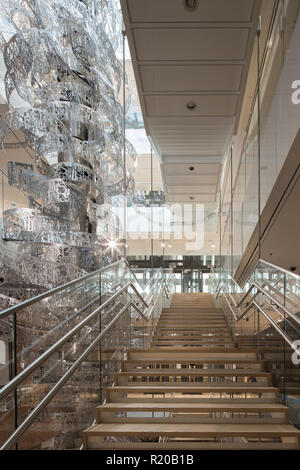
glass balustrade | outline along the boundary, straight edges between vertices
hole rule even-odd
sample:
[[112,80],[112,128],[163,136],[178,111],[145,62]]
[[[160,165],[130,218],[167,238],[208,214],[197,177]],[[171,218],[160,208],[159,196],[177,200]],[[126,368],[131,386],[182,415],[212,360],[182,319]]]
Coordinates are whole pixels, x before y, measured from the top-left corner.
[[[162,308],[169,307],[175,288],[175,277],[172,270],[155,269],[144,272],[142,284],[124,260],[89,275],[41,295],[37,298],[0,312],[1,338],[5,351],[5,361],[0,367],[1,386],[0,395],[0,440],[2,445],[17,428],[31,418],[32,410],[43,404],[49,393],[55,391],[59,381],[63,381],[62,387],[55,394],[12,447],[23,449],[63,449],[79,447],[81,437],[80,432],[93,422],[96,406],[105,402],[109,388],[115,382],[115,373],[119,371],[128,349],[149,347],[152,335]],[[17,382],[9,391],[5,388],[14,377]],[[95,343],[91,351],[75,366],[93,343]],[[76,368],[64,383],[65,374],[71,371]]]
[[230,330],[236,347],[257,350],[257,357],[265,371],[270,372],[270,380],[272,385],[279,389],[280,400],[290,408],[290,420],[296,427],[300,428],[300,311],[300,302],[299,289],[300,277],[260,260],[248,281],[242,288],[238,286],[232,277],[220,280],[220,276],[212,271],[210,281],[212,294],[218,292],[215,296],[216,304],[223,309]]

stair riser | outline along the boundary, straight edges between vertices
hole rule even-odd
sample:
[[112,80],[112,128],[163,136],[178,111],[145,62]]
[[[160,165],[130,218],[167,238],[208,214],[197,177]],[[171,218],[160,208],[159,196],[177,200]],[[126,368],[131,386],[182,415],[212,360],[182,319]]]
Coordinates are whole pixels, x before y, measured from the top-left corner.
[[[178,329],[182,329],[188,331],[192,331],[196,328],[197,329],[205,329],[209,328],[217,331],[217,330],[221,329],[227,331],[228,331],[228,327],[226,323],[222,322],[220,326],[213,324],[212,326],[211,322],[202,322],[204,323],[199,325],[194,322],[193,323],[193,327],[191,327],[190,323],[187,323],[183,320],[181,320],[181,323],[185,322],[182,324],[177,325],[178,322],[167,322],[172,324],[164,325],[163,326],[164,329],[169,329],[170,331],[174,328]],[[158,331],[161,327],[160,322],[158,322],[157,325],[157,329]]]
[[198,307],[191,308],[186,305],[181,305],[183,306],[178,306],[170,309],[166,309],[162,310],[162,315],[173,315],[178,313],[179,312],[183,312],[186,314],[191,314],[212,315],[216,315],[224,317],[224,313],[222,311],[207,307],[204,308]]
[[[98,448],[106,437],[113,437],[121,440],[120,444],[124,444],[123,439],[127,437],[134,437],[140,439],[149,439],[152,449],[156,449],[156,442],[153,442],[153,439],[158,441],[161,436],[170,439],[179,446],[183,443],[189,449],[191,444],[197,444],[204,448],[210,444],[216,444],[216,438],[219,450],[222,445],[222,441],[228,445],[228,439],[230,440],[231,448],[236,444],[241,445],[240,438],[245,438],[246,442],[243,446],[245,448],[251,448],[251,446],[259,444],[263,448],[269,449],[271,444],[276,444],[278,448],[284,448],[287,445],[295,449],[299,449],[299,438],[291,433],[269,432],[259,433],[249,432],[231,432],[221,431],[217,432],[209,431],[204,432],[196,431],[185,432],[181,431],[179,426],[177,431],[173,431],[163,432],[162,430],[154,432],[140,430],[142,427],[138,425],[130,425],[138,427],[139,431],[122,430],[122,426],[119,426],[120,431],[94,431],[90,433],[86,432],[84,438],[84,449]],[[269,439],[269,442],[259,442],[259,438]],[[118,448],[118,443],[113,441],[114,449]],[[282,441],[278,443],[278,439],[282,439]],[[144,446],[146,442],[140,442]],[[198,438],[201,442],[196,442]],[[132,448],[129,444],[127,448]],[[255,442],[251,442],[254,438]],[[162,427],[161,424],[158,429]]]
[[215,337],[210,338],[202,337],[199,338],[195,337],[188,338],[184,337],[184,338],[179,337],[179,338],[173,337],[175,338],[168,338],[161,337],[157,338],[153,338],[153,343],[156,343],[158,346],[166,344],[167,345],[173,345],[177,342],[178,343],[182,343],[191,344],[193,347],[195,343],[199,343],[202,345],[201,346],[206,343],[210,346],[215,344],[216,343],[229,344],[234,345],[234,342],[229,338],[224,338],[220,337],[214,338]]
[[167,342],[182,341],[186,342],[190,341],[194,342],[195,341],[206,342],[211,343],[215,341],[218,342],[222,341],[233,343],[232,337],[228,336],[218,336],[210,335],[212,336],[204,335],[205,336],[201,335],[202,336],[196,335],[174,335],[170,336],[164,335],[161,335],[153,337],[153,341],[156,342],[161,342],[159,341]]
[[226,325],[218,323],[219,324],[213,324],[212,322],[206,323],[200,323],[198,322],[192,325],[190,323],[186,322],[180,322],[182,323],[176,322],[169,322],[171,323],[160,322],[157,326],[159,330],[160,329],[162,328],[167,329],[171,332],[172,328],[185,328],[185,329],[189,328],[190,331],[195,329],[196,328],[208,329],[209,328],[213,329],[218,328],[222,328],[223,330],[228,332]]
[[205,318],[200,316],[191,317],[184,315],[179,315],[175,317],[160,317],[159,323],[162,322],[178,322],[182,321],[184,322],[195,323],[199,322],[203,323],[207,323],[209,324],[213,322],[214,324],[217,323],[221,323],[225,325],[226,325],[226,321],[222,318],[212,317]]
[[144,417],[138,418],[129,417],[119,418],[111,416],[105,416],[102,413],[97,419],[97,423],[159,423],[159,424],[171,422],[172,424],[179,423],[184,423],[191,422],[189,423],[214,424],[228,424],[230,421],[230,424],[242,424],[246,423],[253,424],[257,423],[262,424],[283,424],[287,422],[285,416],[278,418],[277,417],[271,418],[262,418],[258,415],[253,417],[226,417],[222,418],[216,417],[204,417],[202,418],[190,416],[181,417],[159,418],[148,418]]
[[204,343],[206,342],[210,344],[214,342],[220,342],[233,343],[232,338],[223,336],[225,337],[216,336],[218,337],[210,336],[212,337],[204,336],[185,336],[175,335],[171,337],[169,337],[161,336],[153,338],[153,342],[164,342],[168,344],[169,342],[173,343],[174,341],[185,342],[191,341],[192,345],[195,342],[199,342]]
[[[222,404],[226,403],[235,404],[274,404],[278,403],[278,397],[270,397],[268,396],[264,398],[263,397],[259,398],[213,398],[208,397],[206,398],[184,398],[182,395],[177,397],[168,397],[163,399],[166,404],[177,402],[175,403],[189,404],[193,403],[200,404]],[[109,400],[113,403],[154,403],[152,404],[159,403],[163,400],[160,393],[157,398],[154,398],[135,395],[134,397],[129,396],[124,398],[121,394],[111,394]]]
[[194,346],[197,342],[198,343],[202,346],[206,344],[209,346],[214,345],[222,344],[223,345],[225,344],[233,346],[234,342],[230,339],[224,338],[213,338],[209,339],[203,338],[178,338],[180,339],[174,338],[170,339],[166,338],[154,338],[152,343],[156,347],[162,346],[167,345],[165,346],[171,345],[173,346],[177,344],[181,344]]
[[168,309],[167,308],[162,310],[162,314],[175,312],[179,310],[183,310],[187,312],[192,312],[197,311],[204,312],[209,312],[221,315],[224,315],[223,311],[214,307],[210,305],[204,305],[200,304],[193,306],[186,303],[182,303],[184,304],[179,304]]
[[177,390],[175,394],[170,392],[165,395],[164,391],[155,390],[157,392],[142,392],[134,390],[125,392],[110,389],[108,392],[108,401],[113,402],[120,402],[141,403],[145,402],[150,403],[161,402],[162,400],[166,403],[178,402],[183,403],[207,403],[211,404],[216,403],[246,403],[278,403],[279,399],[278,389],[274,389],[274,391],[262,392],[248,391],[248,394],[233,391],[225,396],[221,388],[220,392],[214,391],[212,395],[219,395],[211,397],[211,393],[207,392],[199,393],[190,391],[190,393],[186,392],[183,387],[183,391]]
[[197,341],[194,342],[188,341],[187,342],[181,341],[171,343],[163,342],[150,343],[154,347],[159,347],[163,346],[164,347],[175,348],[179,346],[186,347],[201,347],[206,348],[210,346],[213,347],[217,346],[220,347],[224,347],[233,346],[233,343],[229,342],[228,343],[219,341],[215,341],[211,343],[207,342],[203,342]]
[[200,371],[204,366],[205,368],[212,367],[219,367],[225,365],[228,370],[233,369],[235,365],[240,369],[244,368],[262,371],[262,363],[249,363],[244,364],[237,361],[235,364],[225,363],[224,361],[202,362],[190,362],[184,363],[184,361],[180,361],[164,364],[166,363],[160,362],[149,362],[151,363],[141,361],[131,362],[124,361],[123,365],[122,370],[127,371],[132,371],[138,367],[144,369],[148,368],[151,370],[164,369],[163,365],[173,368],[175,367],[179,369],[185,370],[194,369],[189,366],[192,364],[197,364],[203,367],[199,367]]
[[208,450],[267,450],[299,450],[299,443],[296,439],[291,443],[266,443],[262,442],[254,443],[243,443],[223,442],[225,443],[217,442],[182,442],[178,441],[172,442],[161,442],[163,443],[155,442],[109,442],[101,441],[96,438],[89,438],[84,445],[84,449],[107,450],[109,449],[114,450],[152,450]]
[[206,325],[221,325],[227,328],[227,325],[224,319],[212,318],[206,318],[208,319],[198,317],[196,318],[185,317],[184,315],[173,318],[163,318],[161,317],[158,322],[158,324],[163,323],[173,324],[173,323],[177,324],[178,323],[185,323],[185,327],[190,327],[194,325],[201,324]]
[[162,319],[159,320],[158,325],[159,326],[163,325],[172,327],[173,326],[183,326],[187,328],[188,327],[192,330],[194,326],[213,327],[221,327],[219,326],[226,328],[226,322],[224,321],[215,320],[211,319],[208,321],[199,319],[191,320],[183,318],[179,318],[174,320]]
[[[188,377],[179,379],[175,377],[161,374],[163,375],[161,377],[157,377],[147,376],[147,380],[143,380],[142,377],[146,377],[144,376],[132,376],[135,378],[131,378],[122,376],[118,376],[116,383],[121,386],[142,384],[154,384],[163,387],[167,384],[173,385],[171,384],[186,386],[195,384],[195,386],[201,384],[213,384],[218,383],[222,378],[222,384],[225,385],[240,384],[249,379],[249,377],[240,377],[236,382],[234,377],[224,377],[218,377],[217,379],[213,377],[200,377],[204,380],[201,380],[197,377]],[[256,377],[256,384],[264,386],[266,385],[270,385],[270,379],[266,377]],[[246,382],[250,387],[250,383]],[[168,377],[168,380],[164,379]]]
[[[202,334],[206,334],[210,333],[215,334],[228,334],[228,329],[226,328],[220,327],[216,328],[212,327],[194,327],[193,329],[193,333],[195,334],[197,333],[201,335]],[[174,333],[178,334],[180,333],[184,334],[186,333],[190,333],[191,329],[190,328],[178,327],[173,326],[171,327],[157,327],[156,331],[156,335],[158,335],[162,333],[165,334],[165,333],[169,334]]]
[[[163,351],[158,350],[157,352],[152,351],[150,352],[145,351],[136,353],[132,352],[128,353],[127,357],[131,360],[135,359],[142,360],[161,361],[176,360],[181,360],[196,361],[200,359],[200,353],[194,352],[183,351],[179,353],[173,350],[173,352],[167,349]],[[221,361],[227,359],[235,360],[240,359],[257,359],[256,353],[245,353],[239,352],[239,354],[229,352],[225,350],[221,353],[205,352],[206,351],[201,352],[201,360],[205,360],[205,359]]]
[[[226,432],[226,430],[217,432],[215,431],[181,431],[179,427],[177,430],[165,432],[161,429],[157,429],[156,431],[143,431],[142,428],[139,432],[135,431],[123,430],[120,426],[120,430],[111,432],[103,431],[93,432],[100,437],[111,436],[119,437],[123,437],[127,436],[144,438],[146,437],[153,438],[166,437],[173,438],[182,439],[188,438],[192,439],[194,438],[215,439],[216,437],[220,438],[224,437],[228,438],[237,437],[247,437],[253,439],[262,437],[271,439],[274,438],[286,437],[284,432],[283,434],[274,432],[263,433],[247,431],[240,432],[238,431]],[[287,437],[294,437],[292,435]]]

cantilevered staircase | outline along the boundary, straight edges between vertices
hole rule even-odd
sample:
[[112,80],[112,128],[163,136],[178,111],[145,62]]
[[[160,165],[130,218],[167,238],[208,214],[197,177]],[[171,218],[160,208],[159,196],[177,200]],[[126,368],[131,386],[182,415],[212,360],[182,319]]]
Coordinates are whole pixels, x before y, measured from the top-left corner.
[[210,294],[174,294],[170,309],[164,309],[157,324],[151,347],[147,349],[129,349],[121,371],[117,375],[115,385],[108,389],[107,401],[96,409],[96,424],[83,432],[84,449],[254,449],[299,449],[300,431],[290,425],[288,408],[279,403],[279,390],[271,385],[270,374],[265,372],[257,350],[235,347],[222,310],[215,308]]

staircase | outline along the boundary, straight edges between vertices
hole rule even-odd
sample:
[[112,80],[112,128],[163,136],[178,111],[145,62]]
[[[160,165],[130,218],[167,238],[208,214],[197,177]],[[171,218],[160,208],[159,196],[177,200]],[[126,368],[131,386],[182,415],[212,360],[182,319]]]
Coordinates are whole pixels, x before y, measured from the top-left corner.
[[123,363],[122,371],[117,374],[115,386],[108,389],[107,401],[96,409],[96,424],[83,432],[84,449],[176,449],[299,449],[300,431],[290,425],[288,408],[279,403],[279,390],[271,386],[271,375],[264,371],[256,350],[235,348],[222,311],[214,307],[210,294],[174,294],[170,309],[164,309],[158,322],[150,349],[134,349],[127,352],[127,358]]

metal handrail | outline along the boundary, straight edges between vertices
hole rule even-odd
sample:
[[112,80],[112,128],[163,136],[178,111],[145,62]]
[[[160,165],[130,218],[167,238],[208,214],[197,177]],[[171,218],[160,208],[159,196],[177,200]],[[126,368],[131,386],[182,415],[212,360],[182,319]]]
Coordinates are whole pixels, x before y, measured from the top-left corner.
[[[152,306],[152,307],[149,314],[147,316],[146,320],[148,321],[150,319],[153,309],[157,302],[157,298],[156,300]],[[149,308],[151,306],[153,298],[155,295],[155,293],[152,293],[151,298],[147,300]],[[159,281],[159,282],[158,286],[164,283],[165,283],[165,281],[162,277]],[[166,293],[167,298],[169,298],[167,294]]]
[[[299,304],[299,300],[297,303],[294,299],[293,301],[290,296],[286,294],[285,294],[275,285],[280,281],[278,281],[273,285],[265,281],[264,280],[263,285],[266,286],[270,291],[274,292],[274,295],[278,295],[279,297],[283,298],[289,303],[295,307],[296,305],[298,308]],[[298,297],[297,294],[296,294],[291,291],[285,286],[284,288],[286,293],[287,292],[296,296],[298,301]]]
[[291,347],[293,349],[296,351],[299,350],[296,348],[298,347],[294,345],[294,341],[289,338],[286,334],[277,324],[264,310],[263,308],[254,301],[253,300],[253,305],[262,313],[269,322],[279,333]]
[[[164,286],[165,292],[167,299],[169,299],[170,292],[168,286],[167,281],[165,278],[161,278],[159,281],[161,285],[163,282]],[[151,316],[153,310],[157,302],[157,298],[156,300],[152,307],[148,316],[148,321]],[[153,297],[155,296],[155,293],[153,293],[148,301],[149,306],[151,305]]]
[[285,274],[287,274],[292,277],[299,280],[299,275],[298,275],[293,272],[289,271],[284,268],[280,267],[262,259],[259,259],[259,260],[255,267],[256,268],[259,263],[263,263],[268,266],[277,271],[279,271]]
[[[223,290],[223,294],[228,305],[235,320],[235,321],[239,321],[254,307],[258,309],[268,321],[278,332],[280,334],[293,350],[297,351],[297,347],[295,346],[294,341],[289,338],[286,334],[277,324],[263,308],[255,301],[256,296],[260,293],[267,296],[269,299],[275,303],[277,307],[282,309],[292,318],[300,325],[300,319],[291,312],[278,302],[260,286],[254,282],[252,284],[243,297],[243,299],[237,303],[230,293],[228,294],[233,304],[236,309],[240,308],[242,302],[250,293],[253,289],[255,287],[259,292],[256,293],[249,304],[239,317],[235,313],[233,309],[231,304],[228,299],[227,294],[224,288],[222,288],[223,281],[219,281],[219,288]],[[215,274],[212,268],[212,271],[214,275]],[[273,308],[271,304],[269,305]]]
[[[272,301],[289,316],[297,323],[300,325],[300,318],[290,311],[286,306],[282,304],[272,297],[268,292],[263,289],[263,287],[258,284],[253,280],[248,289],[241,299],[237,303],[230,293],[228,293],[235,307],[235,308],[239,308],[243,304],[254,288],[256,288],[259,292],[266,296]],[[266,262],[260,259],[253,270],[253,273],[257,267],[259,263],[263,263],[272,267],[272,269],[276,267],[270,263]],[[221,279],[218,283],[217,294],[221,288],[224,283]],[[240,287],[233,277],[229,279],[234,282],[234,283],[239,289]],[[265,280],[263,286],[270,286]],[[278,271],[286,271],[282,268],[278,267]],[[212,267],[211,270],[217,280],[216,275]],[[259,295],[257,293],[255,296]]]
[[[45,292],[6,309],[0,312],[0,319],[6,317],[12,313],[15,314],[21,310],[54,294],[62,291],[83,281],[106,271],[125,262],[132,275],[129,282],[124,286],[119,282],[110,287],[106,294],[122,286],[114,294],[82,320],[22,371],[0,390],[0,400],[5,397],[14,390],[42,364],[102,311],[119,298],[121,294],[131,288],[134,293],[146,308],[143,312],[132,300],[126,304],[104,330],[103,330],[80,356],[51,390],[32,411],[23,422],[13,433],[1,448],[2,450],[11,448],[16,443],[37,417],[82,363],[90,352],[109,331],[120,317],[131,307],[136,310],[143,319],[148,321],[152,315],[158,299],[154,303],[148,316],[144,314],[150,306],[150,303],[145,300],[137,289],[135,282],[144,292],[146,287],[150,284],[155,284],[158,290],[164,289],[166,297],[169,298],[165,276],[160,277],[157,269],[148,281],[145,286],[141,284],[133,272],[127,260],[124,259],[62,285]],[[79,309],[80,313],[92,305],[100,297],[101,292],[86,305]]]
[[246,314],[250,310],[254,307],[258,309],[268,321],[279,333],[284,339],[291,347],[293,350],[297,351],[297,348],[294,343],[286,334],[277,324],[268,314],[255,300],[252,300],[251,302],[239,317],[236,316],[234,311],[224,291],[223,291],[225,298],[233,316],[236,321],[238,321],[242,319]]
[[289,327],[293,329],[296,333],[299,333],[298,330],[293,323],[292,324],[288,318],[285,318],[284,314],[281,312],[277,306],[272,304],[271,301],[267,301],[267,304],[274,310],[275,310],[282,319],[284,322],[284,320],[288,323]]
[[[249,288],[243,297],[237,303],[230,293],[229,294],[230,297],[235,307],[235,308],[239,308],[244,302],[245,300],[250,294],[255,287],[258,291],[255,295],[255,297],[260,293],[264,295],[277,305],[277,307],[281,309],[290,317],[297,323],[300,325],[300,318],[299,318],[283,305],[275,299],[266,291],[258,284],[254,281],[253,281]],[[241,317],[244,316],[244,312],[241,316]],[[265,286],[268,283],[264,283]]]
[[64,290],[74,285],[79,282],[95,275],[96,274],[105,270],[105,268],[111,267],[121,262],[119,261],[106,267],[88,274],[62,285],[56,287],[43,293],[12,306],[0,312],[0,319],[5,317],[12,313],[15,313],[22,309],[27,307],[39,301],[56,293]]
[[62,291],[76,284],[100,273],[104,272],[121,263],[125,263],[131,272],[137,282],[144,291],[143,286],[136,277],[131,268],[127,260],[123,259],[118,261],[93,272],[71,281],[65,284],[56,287],[24,301],[14,305],[5,309],[0,312],[0,319],[4,318],[13,313],[16,313],[21,310],[54,294]]
[[0,400],[13,390],[25,379],[38,367],[54,353],[62,346],[73,336],[95,317],[99,313],[104,309],[118,297],[123,291],[127,290],[131,283],[127,283],[124,287],[117,292],[105,302],[95,310],[79,323],[72,329],[61,338],[53,345],[34,361],[21,372],[12,379],[4,386],[0,390]]
[[[80,366],[87,356],[109,331],[120,317],[131,307],[135,309],[144,320],[148,320],[156,303],[154,305],[149,316],[147,318],[144,313],[134,302],[129,301],[118,313],[115,317],[93,341],[49,392],[32,411],[23,422],[12,434],[6,442],[2,445],[1,450],[9,449],[17,442],[34,421],[41,412],[49,403],[67,381]],[[150,306],[142,297],[132,282],[129,282],[120,289],[101,305],[96,309],[53,345],[25,369],[15,377],[0,390],[0,400],[12,391],[31,374],[38,367],[53,354],[72,337],[88,323],[98,314],[110,304],[116,300],[123,292],[131,288],[137,296],[147,308]]]
[[[46,360],[73,336],[79,331],[97,315],[122,294],[126,290],[131,287],[147,308],[150,307],[141,296],[133,284],[129,281],[124,287],[119,290],[106,301],[79,323],[46,351],[34,361],[25,369],[11,380],[4,386],[0,390],[0,400],[13,390],[25,379],[39,366]],[[140,309],[139,310],[140,315],[146,320],[149,320]]]
[[139,308],[134,304],[130,300],[108,325],[92,342],[88,347],[80,356],[51,390],[32,411],[23,422],[12,434],[6,442],[2,446],[0,450],[5,450],[9,449],[18,442],[18,441],[35,420],[37,417],[50,402],[68,380],[81,365],[82,363],[94,348],[98,344],[114,325],[119,318],[132,306],[139,314],[143,315]]
[[155,269],[155,273],[154,275],[150,277],[147,281],[145,285],[142,285],[138,278],[136,276],[134,272],[129,264],[127,260],[124,260],[130,269],[132,274],[143,289],[144,291],[152,281],[156,279],[155,275],[157,273],[159,272],[159,269]]
[[[252,271],[253,272],[255,271],[260,263],[262,263],[270,267],[276,271],[279,271],[292,277],[298,280],[299,280],[300,276],[279,266],[273,264],[263,259],[259,259],[255,265]],[[241,288],[234,278],[232,277],[231,276],[231,280],[236,284],[238,288]],[[217,277],[215,272],[213,268],[211,268],[211,270],[215,276],[218,282],[219,284],[220,282],[220,281]],[[243,285],[245,285],[247,281],[245,281]]]

